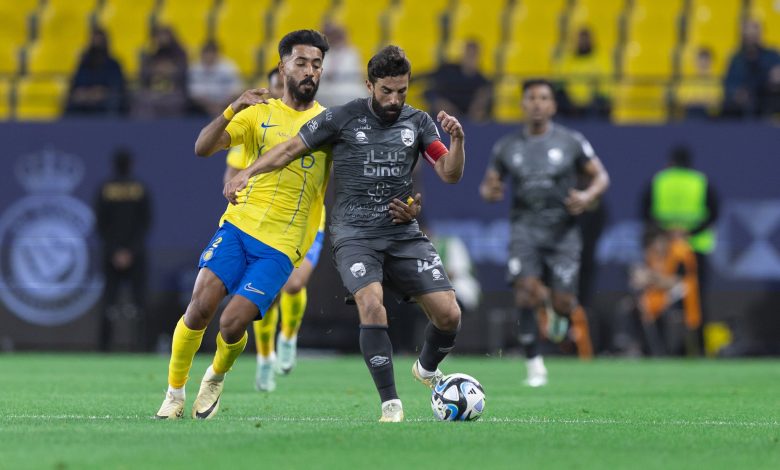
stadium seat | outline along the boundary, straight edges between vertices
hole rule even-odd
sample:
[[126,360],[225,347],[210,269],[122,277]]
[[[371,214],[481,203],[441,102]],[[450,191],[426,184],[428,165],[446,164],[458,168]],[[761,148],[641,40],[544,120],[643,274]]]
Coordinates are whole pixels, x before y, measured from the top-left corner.
[[[700,45],[690,44],[683,47],[680,53],[680,76],[685,77],[693,77],[697,75],[696,64],[696,58]],[[712,71],[714,76],[719,77],[724,76],[728,67],[733,51],[717,51],[712,48],[709,48],[712,54]]]
[[98,4],[98,0],[46,0],[45,4],[46,8],[53,8],[62,11],[70,11],[85,14],[93,12]]
[[503,0],[485,2],[484,0],[460,0],[449,18],[450,37],[446,52],[446,59],[451,62],[458,62],[461,58],[465,43],[470,40],[474,40],[480,44],[480,70],[487,75],[493,75],[496,71],[498,47],[502,32],[500,27],[485,27],[485,23],[501,25],[507,9],[507,2]]
[[313,29],[320,30],[326,14],[329,10],[330,5],[330,1],[288,0],[284,0],[272,9],[272,20],[271,25],[272,37],[270,42],[277,43],[280,38],[290,31],[301,29]]
[[28,33],[29,20],[35,6],[28,2],[4,1],[0,3],[0,42],[10,46],[21,47],[27,41],[29,32]]
[[[687,27],[686,48],[708,47],[713,53],[713,63],[715,72],[720,75],[724,72],[728,59],[739,43],[739,19],[741,15],[741,0],[691,0],[686,23]],[[683,63],[681,72],[685,73],[687,64]]]
[[571,50],[576,42],[578,32],[584,28],[588,28],[591,32],[593,38],[595,54],[606,57],[612,62],[618,44],[620,16],[626,4],[625,0],[576,0],[568,18],[568,24],[566,30],[566,49]]
[[372,8],[367,11],[365,0],[342,0],[339,7],[333,14],[330,19],[344,28],[347,32],[349,41],[359,50],[363,62],[367,62],[370,57],[378,50],[380,41],[382,37],[382,29],[378,27],[390,1],[386,0],[378,0],[372,3]]
[[46,42],[39,40],[31,45],[27,50],[27,72],[32,75],[43,74],[56,74],[69,76],[73,74],[80,60],[83,44],[78,47],[74,44],[67,46],[61,46],[55,42],[46,41]]
[[521,106],[522,93],[521,89],[522,83],[521,79],[514,77],[503,77],[494,85],[494,94],[493,117],[497,122],[506,123],[518,122],[523,118],[523,114]]
[[666,86],[654,83],[640,83],[624,82],[618,84],[615,91],[612,121],[617,124],[657,124],[665,122],[668,116],[667,93]]
[[198,58],[201,49],[208,37],[208,27],[209,15],[215,0],[164,0],[161,8],[157,15],[157,23],[170,26],[174,31],[179,41],[187,52],[190,59],[194,60]]
[[63,79],[51,78],[24,77],[18,81],[16,92],[17,100],[15,116],[17,120],[43,121],[56,119],[60,117],[63,109],[67,85]]
[[775,0],[752,0],[751,6],[749,12],[749,16],[759,21],[762,25],[763,40],[765,44],[774,48],[780,49],[780,3]]
[[413,74],[424,74],[433,71],[439,64],[440,45],[442,38],[441,20],[448,4],[448,0],[434,0],[422,2],[405,1],[389,11],[388,26],[389,26],[388,37],[389,43],[398,45],[404,49],[412,64]]
[[673,52],[678,43],[679,33],[679,21],[682,4],[682,0],[635,0],[627,21],[627,39],[622,56],[623,72],[627,78],[644,77],[649,77],[662,79],[670,77],[673,71]]
[[[227,0],[222,2],[215,21],[215,37],[223,54],[234,61],[245,78],[252,76],[257,72],[258,64],[258,51],[264,40],[267,32],[266,21],[271,0]],[[261,74],[265,71],[261,70]]]
[[7,75],[13,75],[17,73],[19,65],[19,51],[16,45],[10,43],[0,42],[0,76]]
[[630,78],[667,79],[671,77],[673,70],[673,48],[670,46],[665,46],[659,47],[654,45],[648,40],[642,41],[632,41],[625,46],[622,60],[624,77]]
[[676,113],[683,116],[686,108],[696,106],[704,108],[712,116],[716,115],[722,102],[723,94],[723,87],[721,81],[716,79],[706,80],[701,80],[693,78],[683,80],[674,86],[673,93],[673,102],[675,103]]
[[11,112],[11,105],[10,101],[11,97],[11,83],[9,79],[0,78],[0,120],[6,120],[10,118]]
[[505,47],[502,59],[502,69],[504,74],[515,76],[519,78],[536,77],[550,77],[553,73],[553,57],[555,45],[551,44],[544,45],[540,43],[538,44],[510,44]]
[[[53,57],[58,65],[53,65],[30,62],[30,72],[35,72],[47,70],[70,73],[73,69],[62,70],[58,68],[65,64],[75,65],[81,52],[85,45],[90,31],[89,19],[95,2],[91,0],[87,0],[87,4],[93,5],[89,9],[71,6],[69,2],[63,0],[53,3],[47,3],[39,17],[38,34],[35,44],[44,50],[49,51],[54,48],[57,52],[52,55],[73,56],[68,58],[64,57]],[[75,4],[80,2],[71,2]]]
[[119,62],[126,77],[133,77],[138,74],[141,54],[144,47],[149,41],[150,35],[151,17],[156,0],[107,0],[97,17],[98,24],[107,32],[110,49],[112,54]]

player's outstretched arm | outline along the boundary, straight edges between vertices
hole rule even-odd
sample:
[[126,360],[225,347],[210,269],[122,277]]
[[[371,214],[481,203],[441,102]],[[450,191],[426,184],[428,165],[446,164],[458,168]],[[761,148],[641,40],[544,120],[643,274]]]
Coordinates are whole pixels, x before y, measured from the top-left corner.
[[497,202],[503,200],[504,196],[504,186],[499,173],[490,167],[486,172],[479,189],[481,197],[486,201],[491,202]]
[[437,116],[438,121],[445,132],[450,135],[451,139],[450,147],[448,153],[437,160],[434,168],[438,175],[444,182],[452,184],[459,182],[463,175],[465,163],[465,150],[464,141],[465,137],[463,129],[458,120],[454,117],[449,115],[445,111],[440,111]]
[[256,160],[248,167],[240,171],[229,181],[224,185],[223,194],[231,204],[237,204],[237,193],[242,190],[247,186],[249,178],[260,173],[267,173],[283,167],[300,155],[309,149],[298,134],[296,136],[275,146]]
[[216,152],[230,146],[231,140],[230,136],[225,130],[228,124],[235,114],[250,106],[268,102],[263,96],[269,92],[269,90],[262,88],[247,90],[226,108],[222,115],[219,116],[202,129],[195,143],[195,155],[202,157],[207,157],[212,155]]

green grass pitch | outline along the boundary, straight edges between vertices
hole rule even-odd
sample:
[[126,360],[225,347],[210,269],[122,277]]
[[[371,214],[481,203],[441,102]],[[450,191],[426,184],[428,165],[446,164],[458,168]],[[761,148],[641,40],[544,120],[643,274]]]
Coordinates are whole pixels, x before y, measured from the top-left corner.
[[[270,395],[253,391],[254,357],[247,352],[228,375],[220,413],[211,421],[161,421],[152,419],[164,396],[168,358],[162,356],[41,354],[13,354],[0,357],[0,469],[45,468],[56,469],[107,468],[253,468],[288,469],[479,468],[612,469],[617,468],[780,469],[780,363],[773,361],[598,360],[586,363],[570,359],[549,359],[550,384],[541,390],[521,387],[525,367],[521,358],[451,357],[442,365],[445,372],[465,372],[480,379],[487,393],[486,414],[481,421],[466,423],[436,422],[431,413],[428,391],[410,377],[411,357],[396,357],[395,372],[407,420],[403,423],[378,424],[379,402],[361,357],[303,357],[290,376],[278,378],[278,389]],[[198,355],[188,387],[187,416],[210,355]]]

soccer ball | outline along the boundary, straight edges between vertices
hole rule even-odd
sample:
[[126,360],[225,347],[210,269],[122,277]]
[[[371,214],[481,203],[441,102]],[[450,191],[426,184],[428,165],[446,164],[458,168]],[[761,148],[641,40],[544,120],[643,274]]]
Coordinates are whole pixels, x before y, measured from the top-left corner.
[[476,379],[468,375],[460,373],[455,373],[443,377],[434,387],[431,399],[431,404],[434,415],[438,420],[463,421],[471,421],[479,419],[484,411],[486,397],[482,386]]

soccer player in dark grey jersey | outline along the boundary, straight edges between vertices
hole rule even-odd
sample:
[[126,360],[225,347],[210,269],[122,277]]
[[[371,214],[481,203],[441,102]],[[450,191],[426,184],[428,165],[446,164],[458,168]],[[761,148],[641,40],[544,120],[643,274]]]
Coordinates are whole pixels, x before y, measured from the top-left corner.
[[382,280],[388,279],[404,294],[415,298],[430,320],[421,353],[412,370],[416,379],[432,388],[443,374],[437,367],[453,347],[461,316],[452,287],[436,251],[416,222],[397,224],[391,214],[413,194],[412,171],[420,156],[430,163],[441,179],[448,183],[457,183],[462,177],[465,159],[463,130],[458,120],[441,111],[437,116],[442,128],[452,137],[449,151],[441,141],[433,120],[425,113],[404,104],[411,74],[411,66],[400,48],[388,45],[369,61],[367,87],[372,96],[326,110],[303,126],[297,137],[276,146],[225,185],[225,196],[234,203],[236,191],[245,187],[250,176],[280,168],[310,150],[331,145],[336,189],[335,207],[331,209],[330,227],[336,266],[347,289],[354,295],[360,317],[360,347],[382,401],[382,421],[390,422],[403,420],[402,406],[396,391],[392,361],[392,347],[387,331],[387,315],[383,303]]
[[[546,304],[548,315],[548,337],[560,341],[566,332],[569,317],[577,304],[576,291],[582,245],[580,233],[575,217],[587,209],[608,187],[609,177],[587,140],[580,134],[553,123],[551,119],[556,110],[552,86],[545,80],[533,80],[524,83],[522,105],[526,119],[525,127],[499,140],[495,145],[480,191],[482,198],[493,203],[504,198],[503,179],[509,179],[513,187],[508,273],[514,287],[516,304],[520,311],[520,340],[526,351],[528,374],[527,385],[536,387],[547,384],[547,372],[537,346],[535,311]],[[576,187],[578,172],[590,177],[590,185],[580,192]]]

